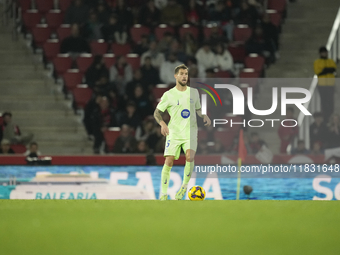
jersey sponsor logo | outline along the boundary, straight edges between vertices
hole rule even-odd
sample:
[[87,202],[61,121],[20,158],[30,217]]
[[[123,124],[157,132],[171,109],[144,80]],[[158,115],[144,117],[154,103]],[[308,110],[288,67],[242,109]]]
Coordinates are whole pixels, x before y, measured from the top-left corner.
[[184,119],[188,118],[190,115],[190,111],[188,109],[184,109],[183,111],[182,109],[181,115]]

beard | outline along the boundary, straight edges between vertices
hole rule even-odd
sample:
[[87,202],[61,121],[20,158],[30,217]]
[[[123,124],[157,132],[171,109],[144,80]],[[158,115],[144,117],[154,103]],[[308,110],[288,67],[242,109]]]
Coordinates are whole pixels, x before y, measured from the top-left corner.
[[179,84],[184,87],[185,86],[187,86],[187,82],[185,83],[181,83],[183,82],[178,81]]

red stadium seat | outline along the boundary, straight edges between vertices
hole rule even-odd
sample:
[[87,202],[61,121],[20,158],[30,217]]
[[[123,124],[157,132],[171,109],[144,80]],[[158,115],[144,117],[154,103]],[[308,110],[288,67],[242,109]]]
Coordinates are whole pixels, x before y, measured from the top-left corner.
[[179,29],[179,32],[180,38],[184,38],[187,33],[191,34],[195,39],[197,39],[199,34],[199,31],[197,27],[189,25],[190,24],[186,24],[182,25]]
[[287,6],[286,0],[268,0],[268,9],[273,9],[281,13],[285,11],[286,9],[286,4]]
[[[212,33],[215,28],[216,30],[217,25],[215,24],[210,24],[206,26],[203,29],[204,38],[210,38]],[[218,28],[219,34],[221,34],[222,36],[223,32],[222,30],[219,26]]]
[[68,24],[62,24],[57,30],[57,35],[59,40],[62,42],[65,38],[70,36],[71,34],[71,26]]
[[48,39],[43,45],[43,50],[45,57],[48,62],[50,62],[59,54],[60,50],[60,43],[58,39]]
[[147,27],[140,24],[135,24],[134,26],[130,28],[130,34],[133,41],[138,44],[139,42],[140,44],[141,40],[142,35],[149,35],[150,33],[150,29]]
[[254,69],[255,72],[261,73],[263,71],[264,67],[265,61],[264,57],[261,56],[257,54],[251,54],[245,58],[245,66],[246,68],[250,68]]
[[159,41],[160,40],[163,38],[165,32],[170,32],[168,33],[174,34],[174,32],[175,32],[173,27],[168,26],[165,24],[161,24],[157,27],[156,27],[154,32],[157,40]]
[[4,117],[0,116],[0,126],[3,125],[3,118]]
[[72,64],[72,58],[68,55],[70,54],[59,54],[53,59],[52,63],[53,61],[54,70],[57,76],[62,76],[67,70],[71,68]]
[[276,27],[280,27],[282,23],[282,14],[277,12],[276,10],[268,10],[266,11],[269,16],[271,23],[275,25]]
[[113,53],[117,56],[125,55],[130,53],[131,51],[131,45],[127,43],[128,44],[120,44],[114,43],[111,45],[111,49]]
[[76,59],[76,63],[78,68],[80,72],[85,73],[92,63],[94,58],[92,55],[93,54],[80,54],[78,58]]
[[244,45],[238,45],[236,46],[230,46],[229,45],[228,50],[231,54],[233,58],[233,61],[237,63],[243,63],[245,59],[246,55],[246,51]]
[[230,72],[228,71],[224,71],[220,70],[216,72],[215,75],[216,78],[231,78],[232,76]]
[[84,109],[87,104],[90,100],[92,96],[92,90],[85,84],[78,84],[73,90],[73,96],[75,104],[78,110],[79,109]]
[[241,42],[245,43],[251,36],[252,34],[252,30],[248,25],[244,25],[242,24],[240,25],[236,25],[238,26],[234,28],[234,33],[233,31],[234,37],[234,41]]
[[64,17],[64,13],[59,10],[51,10],[45,15],[46,21],[46,22],[51,29],[55,30],[63,23]]
[[254,92],[258,91],[257,90],[258,80],[259,76],[260,76],[258,72],[255,72],[255,70],[251,68],[244,68],[239,74],[239,80],[240,84],[244,83],[249,85],[249,87],[253,87],[255,90]]
[[35,0],[35,3],[37,8],[40,13],[46,13],[52,9],[53,9],[54,5],[54,0]]
[[107,53],[108,49],[108,43],[106,43],[103,39],[99,39],[101,40],[93,41],[90,44],[91,49],[91,53],[94,55],[103,55]]
[[67,10],[70,5],[72,1],[73,0],[58,0],[59,8],[61,10],[64,12]]
[[106,67],[109,69],[116,63],[116,58],[114,54],[110,53],[106,54],[104,54],[103,57]]
[[25,27],[28,32],[31,32],[32,28],[34,27],[41,22],[42,14],[37,11],[39,10],[28,10],[24,13],[23,14],[23,23]]
[[226,150],[227,150],[232,146],[234,137],[238,133],[236,132],[232,132],[228,129],[224,129],[218,128],[214,133],[214,139],[217,140],[221,141],[225,149]]
[[120,135],[120,128],[118,127],[113,127],[115,128],[110,128],[106,131],[104,133],[104,137],[108,151],[113,151],[115,143],[117,139]]
[[40,47],[41,48],[46,41],[50,38],[51,33],[51,29],[45,24],[39,24],[35,26],[37,27],[32,28],[33,41],[34,41],[36,47]]
[[26,146],[22,144],[13,144],[12,146],[11,144],[11,149],[17,154],[22,154],[26,152],[27,150]]
[[82,73],[77,69],[68,69],[63,75],[64,85],[67,91],[73,91],[76,87],[78,84],[82,84],[83,77],[83,73]]
[[32,4],[31,0],[18,0],[18,6],[20,7],[21,11],[21,13],[23,13],[32,8]]
[[153,89],[153,95],[156,100],[156,101],[161,98],[164,93],[165,92],[169,90],[169,89],[168,85],[164,84],[159,84],[154,88]]
[[133,70],[136,70],[140,68],[140,56],[139,58],[138,54],[127,54],[126,56],[126,60],[128,64],[130,64]]

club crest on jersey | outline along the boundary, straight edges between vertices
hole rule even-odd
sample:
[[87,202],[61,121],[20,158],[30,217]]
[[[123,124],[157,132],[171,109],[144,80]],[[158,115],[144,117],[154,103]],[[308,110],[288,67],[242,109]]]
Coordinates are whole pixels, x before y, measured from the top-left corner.
[[190,115],[190,111],[188,109],[184,109],[183,111],[182,109],[181,115],[184,119],[188,118]]

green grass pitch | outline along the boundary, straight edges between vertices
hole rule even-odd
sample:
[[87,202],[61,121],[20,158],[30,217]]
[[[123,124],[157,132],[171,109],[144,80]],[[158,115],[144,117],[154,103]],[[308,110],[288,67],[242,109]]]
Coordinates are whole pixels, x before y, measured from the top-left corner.
[[336,201],[185,201],[117,201],[54,200],[44,201],[0,200],[0,254],[4,255],[19,254],[27,255],[106,254],[257,254],[293,255],[291,254],[340,254],[340,203]]

